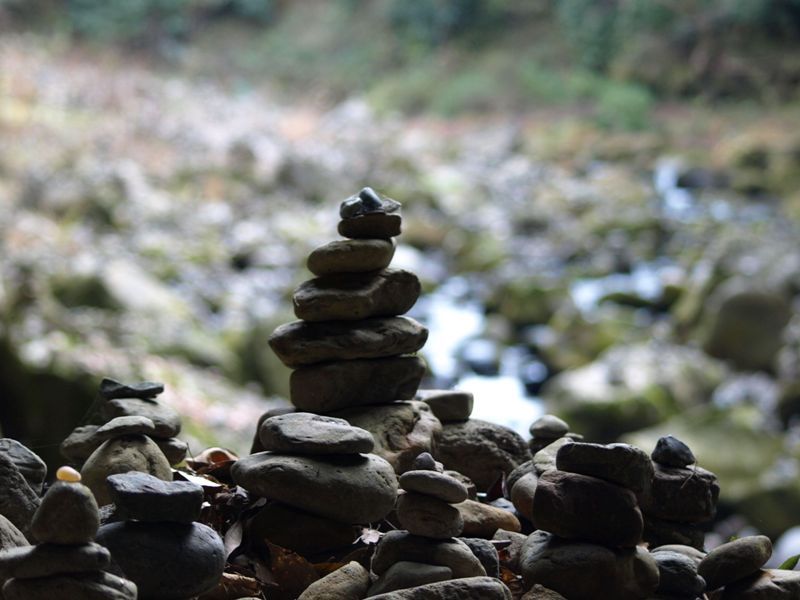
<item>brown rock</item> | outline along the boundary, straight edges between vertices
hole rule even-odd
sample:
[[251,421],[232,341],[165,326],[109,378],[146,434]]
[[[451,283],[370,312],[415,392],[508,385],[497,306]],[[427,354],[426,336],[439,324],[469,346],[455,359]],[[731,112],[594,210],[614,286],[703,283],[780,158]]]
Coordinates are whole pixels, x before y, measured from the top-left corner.
[[355,240],[343,240],[331,242],[317,248],[308,256],[307,263],[308,269],[317,276],[322,276],[334,274],[376,271],[388,267],[395,252],[395,245],[392,240],[384,239],[359,239]]
[[373,213],[353,218],[343,219],[339,223],[337,228],[339,234],[344,237],[354,239],[387,239],[398,236],[401,232],[402,220],[400,215],[396,213]]
[[773,569],[766,569],[744,579],[737,581],[726,586],[722,595],[722,600],[797,600],[800,596],[800,572],[796,571]]
[[471,500],[467,500],[454,506],[460,511],[464,524],[463,535],[469,537],[476,537],[486,539],[491,539],[499,529],[515,532],[521,531],[521,525],[515,515],[508,511],[497,507]]

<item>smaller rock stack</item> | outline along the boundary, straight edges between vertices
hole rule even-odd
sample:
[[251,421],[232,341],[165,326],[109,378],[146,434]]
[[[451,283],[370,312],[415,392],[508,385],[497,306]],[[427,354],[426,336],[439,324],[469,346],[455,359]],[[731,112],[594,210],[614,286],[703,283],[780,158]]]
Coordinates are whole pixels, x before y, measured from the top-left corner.
[[175,437],[179,433],[181,426],[180,418],[172,409],[158,402],[156,398],[164,389],[163,384],[150,382],[127,385],[108,379],[103,379],[100,386],[101,401],[99,413],[103,425],[88,425],[76,428],[61,445],[62,454],[75,464],[80,465],[84,483],[92,490],[101,506],[111,502],[106,480],[109,475],[131,471],[142,471],[166,481],[172,480],[171,464],[177,464],[185,458],[187,445]]
[[669,544],[680,544],[702,549],[704,545],[704,534],[699,525],[714,518],[720,490],[716,476],[712,473],[695,465],[695,457],[687,445],[671,436],[666,436],[659,439],[651,456],[655,468],[652,483],[638,496],[644,517],[644,539],[653,547]]
[[80,476],[74,469],[61,467],[57,473],[58,480],[47,492],[34,516],[30,531],[39,544],[0,551],[0,580],[8,579],[2,588],[6,600],[49,600],[55,598],[68,598],[72,600],[111,598],[118,600],[134,600],[138,597],[136,585],[130,581],[107,572],[112,560],[107,549],[93,542],[99,526],[99,513],[97,504],[90,490],[80,483]]
[[114,519],[123,519],[101,526],[96,540],[109,550],[116,566],[137,585],[141,597],[156,600],[181,600],[205,593],[219,583],[225,564],[226,554],[222,540],[216,532],[207,526],[194,521],[199,518],[204,496],[201,486],[189,482],[177,481],[165,481],[144,473],[134,471],[109,476],[108,485],[115,508]]
[[379,543],[372,564],[372,569],[379,577],[370,589],[367,597],[407,588],[411,588],[456,578],[486,575],[484,568],[465,543],[455,538],[462,532],[463,522],[460,512],[454,505],[467,499],[467,488],[456,479],[444,473],[441,464],[437,463],[429,453],[422,453],[414,461],[411,469],[400,476],[400,484],[404,492],[398,497],[397,518],[406,531],[394,531],[385,535]]
[[371,452],[374,444],[372,436],[368,431],[352,426],[345,420],[308,413],[289,413],[264,419],[259,429],[259,440],[264,451],[239,460],[233,465],[231,473],[236,483],[251,493],[272,500],[253,518],[248,527],[254,537],[270,541],[305,555],[318,553],[351,544],[359,536],[353,526],[380,521],[394,508],[397,491],[397,478],[390,464]]
[[[643,520],[636,496],[645,490],[652,476],[652,465],[646,453],[628,444],[605,445],[565,441],[557,450],[555,464],[538,473],[530,514],[533,524],[541,531],[533,532],[522,548],[521,567],[527,588],[539,583],[573,600],[590,600],[600,598],[648,598],[658,586],[658,567],[648,552],[638,544],[642,542]],[[598,597],[598,586],[602,586],[603,595]]]

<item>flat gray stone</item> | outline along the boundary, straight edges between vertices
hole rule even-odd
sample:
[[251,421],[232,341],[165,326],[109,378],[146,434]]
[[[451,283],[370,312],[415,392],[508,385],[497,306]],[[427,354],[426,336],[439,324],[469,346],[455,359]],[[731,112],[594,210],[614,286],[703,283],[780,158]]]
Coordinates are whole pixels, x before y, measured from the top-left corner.
[[204,497],[203,488],[196,484],[184,481],[165,481],[145,473],[134,471],[107,476],[107,484],[111,499],[116,507],[117,515],[124,520],[135,520],[147,522],[167,522],[190,523],[199,518]]
[[391,566],[368,590],[367,597],[371,597],[390,592],[411,588],[430,583],[451,580],[452,572],[448,567],[407,561],[400,561]]
[[474,395],[470,392],[455,390],[418,390],[416,399],[421,400],[427,403],[436,417],[443,423],[465,421],[469,419],[473,409],[474,401]]
[[15,439],[7,438],[0,438],[0,454],[4,454],[11,460],[28,483],[32,490],[38,494],[41,494],[42,488],[47,472],[47,467],[43,460],[32,451]]
[[186,458],[189,449],[188,444],[184,441],[174,437],[165,439],[153,437],[153,440],[168,460],[169,464],[173,466],[182,463]]
[[697,563],[691,558],[680,552],[663,551],[650,553],[659,567],[659,586],[656,591],[660,594],[695,598],[703,595],[706,590],[706,582],[697,572]]
[[374,213],[353,218],[343,219],[338,223],[337,230],[341,236],[352,239],[388,239],[400,235],[402,231],[402,217],[398,214],[390,214]]
[[605,445],[579,442],[561,446],[556,455],[556,466],[559,470],[591,476],[619,485],[638,493],[643,491],[651,482],[654,472],[653,465],[648,455],[642,450],[629,444],[617,443]]
[[461,578],[422,585],[414,588],[392,592],[371,597],[371,600],[455,600],[512,600],[512,595],[510,591],[500,580],[490,577],[472,577],[470,578]]
[[98,506],[92,493],[85,485],[78,483],[70,483],[58,481],[48,490],[34,516],[31,525],[31,532],[33,539],[40,543],[74,545],[87,544],[93,541],[99,526],[99,515]]
[[381,539],[376,548],[372,561],[372,571],[378,575],[383,574],[394,564],[402,560],[445,566],[451,569],[454,578],[485,576],[486,572],[479,560],[471,551],[468,546],[458,539],[438,540],[412,535],[406,531],[394,530],[386,533]]
[[420,357],[401,357],[397,358],[364,359],[332,362],[302,367],[293,371],[290,377],[290,400],[298,409],[310,412],[327,413],[346,408],[371,404],[378,404],[413,398],[427,367]]
[[315,249],[309,256],[307,260],[307,268],[317,276],[322,276],[334,274],[376,271],[388,267],[395,253],[395,245],[392,240],[378,239],[351,239],[331,242]]
[[446,502],[436,498],[413,492],[408,492],[399,496],[397,503],[397,516],[402,527],[414,535],[438,539],[446,539],[460,535],[464,524],[459,510]]
[[283,363],[292,368],[328,361],[380,358],[414,353],[423,347],[428,337],[428,330],[415,320],[407,317],[389,317],[387,318],[372,318],[354,322],[345,321],[317,322],[297,321],[279,326],[268,339],[270,346]]
[[703,558],[697,568],[698,574],[704,578],[707,584],[708,590],[714,590],[757,573],[769,559],[772,553],[772,545],[769,538],[762,535],[748,536],[723,544],[712,550]]
[[398,482],[390,464],[376,455],[343,455],[322,457],[280,455],[264,452],[240,459],[232,466],[231,473],[236,483],[254,494],[279,501],[317,515],[347,524],[367,523],[378,521],[387,515],[394,506]]
[[13,579],[7,582],[3,588],[3,592],[6,600],[51,600],[58,598],[73,600],[137,600],[137,589],[134,583],[121,577],[105,572],[98,571],[90,573],[63,575],[32,579]]
[[94,432],[94,436],[101,442],[123,435],[138,434],[153,436],[156,432],[156,427],[153,421],[147,417],[139,415],[131,415],[113,418],[105,424],[101,426]]
[[180,432],[181,422],[179,415],[170,407],[152,400],[133,398],[113,399],[103,404],[101,410],[102,417],[108,421],[117,417],[128,416],[143,416],[149,418],[155,425],[154,436],[165,439],[177,436]]
[[360,599],[365,597],[370,584],[369,571],[356,561],[352,561],[313,583],[299,596],[297,600],[329,600]]
[[412,273],[402,270],[385,269],[381,271],[362,274],[346,274],[316,278],[305,282],[298,287],[293,296],[295,315],[300,319],[306,321],[315,321],[360,320],[372,317],[390,317],[404,314],[414,305],[420,294],[421,286],[417,277]]
[[103,442],[94,435],[99,428],[99,425],[86,425],[77,427],[63,440],[60,446],[60,451],[63,456],[72,463],[80,466]]
[[399,479],[400,487],[407,491],[420,493],[436,498],[448,503],[457,503],[462,502],[468,498],[468,492],[465,485],[451,476],[431,470],[411,470],[402,474]]
[[111,400],[119,398],[138,398],[147,399],[154,398],[159,395],[164,391],[164,386],[162,383],[146,381],[133,384],[125,384],[110,378],[104,378],[101,382],[99,391],[102,398],[106,400]]
[[93,542],[82,545],[41,544],[34,546],[19,547],[0,552],[0,581],[12,578],[19,578],[26,579],[87,572],[102,570],[109,566],[111,561],[110,554],[107,549],[100,545]]
[[271,452],[307,455],[355,454],[372,452],[374,445],[372,433],[352,425],[344,419],[329,417],[308,413],[297,412],[272,417],[263,421],[259,429],[259,436],[263,449]]

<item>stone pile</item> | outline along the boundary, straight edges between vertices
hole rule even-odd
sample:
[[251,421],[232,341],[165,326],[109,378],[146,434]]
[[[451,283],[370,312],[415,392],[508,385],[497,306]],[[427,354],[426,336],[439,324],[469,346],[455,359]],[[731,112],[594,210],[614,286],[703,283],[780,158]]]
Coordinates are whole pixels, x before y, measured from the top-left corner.
[[142,471],[166,481],[172,480],[171,465],[180,463],[186,457],[187,445],[175,437],[181,430],[181,421],[176,412],[156,399],[164,390],[163,384],[151,382],[126,385],[110,379],[103,379],[100,386],[99,420],[103,423],[77,427],[64,441],[61,446],[62,454],[80,468],[84,483],[92,490],[101,506],[110,503],[110,497],[106,482],[109,475],[131,471]]
[[136,585],[128,580],[110,573],[111,557],[108,550],[94,541],[100,522],[98,506],[91,491],[80,483],[80,475],[71,468],[61,468],[58,473],[58,481],[47,491],[33,517],[30,534],[38,543],[34,546],[23,546],[0,551],[0,581],[7,580],[3,586],[2,594],[6,600],[51,600],[55,598],[68,598],[72,600],[91,600],[111,598],[118,600],[134,600],[138,597]]
[[96,540],[110,551],[115,566],[138,586],[140,597],[155,600],[181,600],[198,596],[216,586],[222,576],[227,557],[222,540],[212,528],[194,521],[199,518],[204,497],[202,486],[182,481],[165,481],[141,472],[132,471],[108,476],[108,485],[115,508],[113,521],[100,527]]
[[702,549],[704,544],[704,534],[700,525],[714,518],[720,490],[716,476],[712,473],[695,465],[695,458],[688,446],[670,435],[659,439],[651,456],[654,467],[654,474],[651,483],[639,498],[644,518],[644,540],[654,547],[670,544],[680,544]]
[[272,542],[305,555],[314,554],[350,545],[359,536],[356,526],[381,521],[394,507],[397,491],[397,479],[391,464],[371,452],[374,445],[372,435],[342,419],[299,412],[269,417],[260,424],[258,435],[262,451],[239,460],[232,467],[231,474],[236,483],[252,494],[271,500],[248,524],[249,533],[258,539],[267,538]]
[[394,237],[401,233],[400,203],[379,196],[370,188],[364,188],[360,193],[342,202],[338,232],[347,239],[331,242],[316,249],[308,256],[307,266],[316,277],[301,284],[293,295],[295,314],[300,320],[278,327],[269,338],[270,346],[284,364],[293,369],[290,379],[290,400],[297,410],[340,417],[373,433],[376,453],[390,462],[397,472],[404,472],[419,452],[432,450],[442,427],[426,404],[412,400],[426,369],[424,361],[414,354],[426,343],[428,332],[420,323],[403,315],[415,304],[422,289],[414,273],[389,267],[395,251]]
[[538,452],[530,472],[536,474],[531,506],[526,512],[537,529],[525,542],[521,551],[520,566],[527,589],[538,583],[572,600],[594,600],[605,598],[621,600],[647,598],[653,595],[659,583],[659,568],[649,553],[641,546],[644,523],[637,496],[647,489],[654,470],[647,453],[627,444],[604,445],[576,442],[565,439],[550,445],[557,446],[554,464],[550,462],[551,453]]

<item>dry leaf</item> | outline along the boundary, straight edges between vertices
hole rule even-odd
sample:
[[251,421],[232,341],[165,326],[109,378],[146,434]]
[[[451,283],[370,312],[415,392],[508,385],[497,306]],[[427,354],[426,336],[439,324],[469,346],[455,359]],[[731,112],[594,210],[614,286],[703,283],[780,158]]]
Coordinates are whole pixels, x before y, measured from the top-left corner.
[[256,597],[260,596],[263,590],[263,586],[254,578],[236,573],[232,573],[224,572],[220,583],[212,590],[200,596],[198,600],[233,600],[245,597]]

